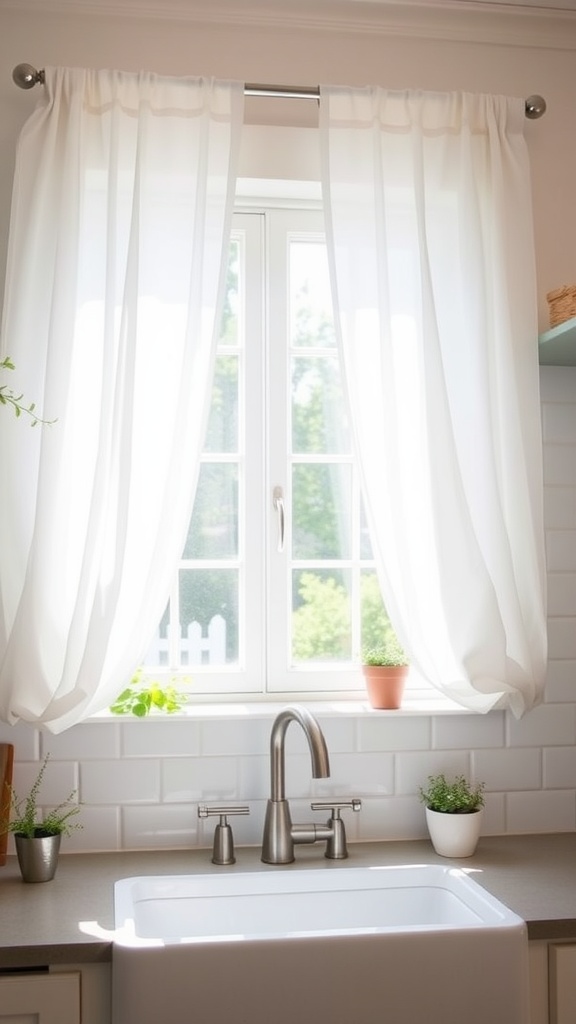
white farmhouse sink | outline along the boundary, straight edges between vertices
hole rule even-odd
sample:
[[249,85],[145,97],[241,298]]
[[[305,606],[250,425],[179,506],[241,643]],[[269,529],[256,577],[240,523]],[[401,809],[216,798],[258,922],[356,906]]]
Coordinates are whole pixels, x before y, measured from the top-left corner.
[[250,873],[136,877],[117,881],[115,888],[115,943],[113,957],[114,1024],[220,1024],[230,1018],[242,1024],[313,1024],[322,1019],[335,1024],[487,1024],[524,1024],[528,1018],[526,924],[459,869],[437,865],[304,870],[266,870]]

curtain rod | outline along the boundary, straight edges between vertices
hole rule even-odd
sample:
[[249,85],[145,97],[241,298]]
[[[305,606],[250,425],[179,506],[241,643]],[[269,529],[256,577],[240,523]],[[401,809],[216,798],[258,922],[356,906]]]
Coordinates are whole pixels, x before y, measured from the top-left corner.
[[[320,96],[320,87],[298,86],[269,85],[254,83],[246,83],[244,89],[245,95],[250,96],[278,97],[289,98],[318,100]],[[15,67],[12,74],[13,80],[18,87],[28,90],[38,84],[43,84],[45,79],[44,70],[36,70],[31,64],[23,63]],[[546,103],[544,98],[538,95],[532,95],[525,100],[525,116],[530,119],[538,119],[546,112]]]

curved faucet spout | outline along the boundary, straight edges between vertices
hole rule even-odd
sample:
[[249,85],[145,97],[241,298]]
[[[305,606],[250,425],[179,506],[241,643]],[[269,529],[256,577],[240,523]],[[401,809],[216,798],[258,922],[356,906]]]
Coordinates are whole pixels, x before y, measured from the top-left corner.
[[312,766],[312,777],[317,778],[326,778],[330,776],[329,756],[323,733],[318,723],[312,714],[305,707],[294,705],[286,708],[278,714],[273,724],[270,743],[271,763],[271,800],[276,801],[283,801],[285,797],[285,764],[284,747],[286,730],[291,721],[296,721],[302,728],[306,736],[310,750]]
[[[300,827],[292,825],[289,803],[285,797],[285,735],[290,722],[295,721],[302,727],[309,745],[312,764],[312,775],[316,778],[325,778],[330,776],[329,758],[325,740],[320,726],[314,717],[306,708],[297,705],[287,707],[278,714],[272,726],[270,746],[271,760],[271,796],[267,803],[262,846],[262,861],[272,864],[288,864],[294,860],[294,843],[315,842],[318,837],[320,826],[313,825],[303,831]],[[323,826],[323,833],[333,835],[334,830]]]

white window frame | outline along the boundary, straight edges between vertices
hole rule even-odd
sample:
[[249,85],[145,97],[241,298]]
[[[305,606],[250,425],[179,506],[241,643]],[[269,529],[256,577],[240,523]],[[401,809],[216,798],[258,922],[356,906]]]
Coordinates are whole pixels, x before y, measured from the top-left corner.
[[[365,699],[365,687],[359,662],[341,663],[339,667],[291,668],[286,664],[281,668],[271,666],[271,651],[288,651],[288,625],[291,612],[291,572],[280,573],[276,557],[277,521],[272,508],[272,488],[281,481],[288,501],[289,475],[287,466],[282,482],[280,469],[269,458],[263,442],[269,433],[270,406],[281,388],[267,354],[272,319],[287,326],[288,314],[285,288],[281,297],[268,276],[263,293],[252,277],[254,264],[260,261],[265,249],[281,243],[271,238],[270,219],[283,213],[291,221],[294,234],[310,229],[298,226],[299,215],[318,214],[313,236],[322,237],[320,185],[317,181],[264,182],[256,179],[242,181],[235,209],[233,238],[241,231],[247,256],[247,279],[243,288],[246,316],[246,335],[263,338],[263,348],[247,345],[240,359],[244,369],[251,373],[265,399],[265,405],[249,400],[249,415],[238,419],[247,427],[241,438],[241,456],[246,472],[245,491],[262,496],[251,510],[249,524],[242,523],[239,540],[239,554],[246,553],[246,563],[240,574],[240,586],[245,595],[244,612],[247,617],[244,640],[240,645],[239,663],[223,667],[193,666],[189,669],[147,670],[162,682],[175,678],[189,693],[194,705],[216,699],[219,704],[247,699],[250,703],[296,699],[309,701],[356,701]],[[458,710],[411,668],[406,691],[406,703],[412,710]],[[280,587],[286,585],[286,616],[275,613],[272,603]],[[285,439],[275,437],[272,450],[286,450]],[[290,537],[287,533],[284,559],[288,557]],[[289,387],[289,377],[285,361],[284,384]],[[177,601],[177,582],[171,597]],[[263,387],[266,375],[272,387]],[[288,345],[284,343],[284,353],[288,358]]]

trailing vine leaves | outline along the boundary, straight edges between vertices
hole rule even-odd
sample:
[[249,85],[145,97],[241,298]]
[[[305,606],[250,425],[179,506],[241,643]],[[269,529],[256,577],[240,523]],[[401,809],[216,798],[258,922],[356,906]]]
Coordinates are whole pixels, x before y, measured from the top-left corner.
[[187,697],[185,693],[181,693],[173,685],[161,686],[157,681],[150,681],[147,686],[144,676],[143,671],[140,667],[134,674],[128,687],[123,690],[110,707],[112,713],[118,715],[125,715],[130,714],[141,718],[146,716],[154,709],[171,715],[181,710],[187,704]]
[[[23,394],[17,394],[10,388],[5,383],[0,386],[0,405],[9,406],[13,408],[16,417],[20,417],[23,413],[31,418],[31,426],[35,426],[39,423],[48,424],[56,422],[52,420],[46,420],[38,416],[35,412],[35,403],[25,404],[23,401]],[[15,366],[10,357],[6,356],[0,363],[0,370],[14,370]]]

